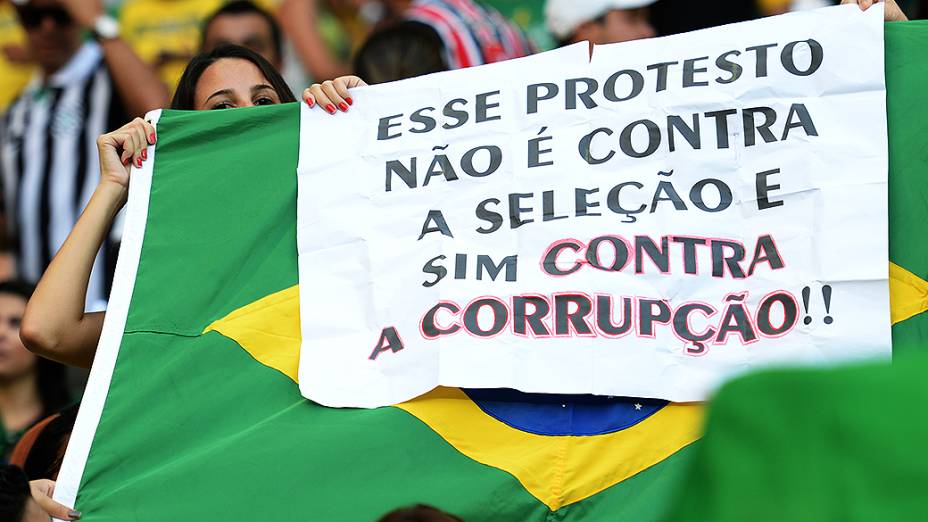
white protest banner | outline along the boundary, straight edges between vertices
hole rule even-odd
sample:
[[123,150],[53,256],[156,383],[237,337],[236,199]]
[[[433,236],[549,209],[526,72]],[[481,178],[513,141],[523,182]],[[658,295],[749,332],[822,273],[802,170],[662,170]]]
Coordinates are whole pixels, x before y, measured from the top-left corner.
[[303,395],[326,406],[374,407],[406,401],[439,385],[481,388],[508,387],[528,392],[601,394],[699,402],[730,376],[758,367],[786,363],[826,363],[890,354],[887,234],[887,151],[881,10],[845,6],[781,16],[670,37],[596,47],[590,60],[586,43],[523,59],[359,89],[350,112],[333,116],[303,108],[299,168],[298,234],[302,335],[299,382]]

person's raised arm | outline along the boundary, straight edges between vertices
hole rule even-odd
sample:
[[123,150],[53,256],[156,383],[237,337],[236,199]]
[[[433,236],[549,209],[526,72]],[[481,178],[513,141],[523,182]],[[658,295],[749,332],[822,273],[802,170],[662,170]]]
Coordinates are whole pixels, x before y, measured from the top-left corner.
[[111,227],[112,221],[127,199],[130,163],[140,166],[147,157],[146,147],[156,141],[154,126],[138,118],[114,132],[100,136],[97,141],[100,157],[101,181],[70,234],[44,273],[27,305],[20,329],[20,335],[26,347],[37,354],[69,365],[87,367],[91,365],[103,326],[103,312],[85,313],[86,292],[95,257]]
[[284,0],[278,9],[277,14],[278,21],[292,44],[304,68],[314,80],[325,78],[333,78],[347,74],[349,69],[348,65],[341,62],[330,52],[318,28],[318,11],[317,0]]
[[[168,90],[158,77],[154,68],[145,63],[121,37],[117,36],[102,34],[99,39],[109,73],[130,116],[142,116],[148,111],[163,107],[167,104],[169,95]],[[105,13],[101,0],[58,0],[80,26],[87,30],[94,30],[97,22]]]

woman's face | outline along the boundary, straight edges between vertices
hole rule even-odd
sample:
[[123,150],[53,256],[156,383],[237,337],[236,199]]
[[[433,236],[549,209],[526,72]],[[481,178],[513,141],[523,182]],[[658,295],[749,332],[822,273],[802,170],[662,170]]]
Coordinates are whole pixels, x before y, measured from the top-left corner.
[[15,380],[35,370],[36,356],[27,350],[20,339],[19,335],[20,325],[26,305],[26,300],[20,296],[9,294],[0,294],[0,383]]
[[223,58],[210,65],[202,74],[197,84],[194,99],[194,110],[207,110],[246,107],[261,105],[271,105],[281,103],[279,96],[258,68],[248,60],[236,58]]

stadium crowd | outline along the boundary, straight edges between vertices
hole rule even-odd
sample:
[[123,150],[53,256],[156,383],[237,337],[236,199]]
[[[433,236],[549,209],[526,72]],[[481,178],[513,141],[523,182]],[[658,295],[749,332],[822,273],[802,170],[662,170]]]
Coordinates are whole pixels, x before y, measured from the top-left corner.
[[[141,119],[148,110],[165,107],[195,111],[292,102],[300,92],[305,102],[333,114],[351,109],[349,88],[516,58],[555,46],[585,41],[602,44],[670,34],[833,3],[825,0],[688,1],[666,0],[311,0],[0,0],[0,282],[0,352],[0,465],[0,520],[78,519],[80,514],[49,500],[81,395],[82,372],[67,367],[89,368],[93,360],[120,241],[120,210],[125,201],[130,162],[140,166],[146,159],[145,147],[157,140],[154,128]],[[887,21],[928,15],[928,2],[887,0]],[[384,518],[391,520],[459,520],[421,505],[408,511],[422,518]],[[867,8],[874,0],[843,0]]]

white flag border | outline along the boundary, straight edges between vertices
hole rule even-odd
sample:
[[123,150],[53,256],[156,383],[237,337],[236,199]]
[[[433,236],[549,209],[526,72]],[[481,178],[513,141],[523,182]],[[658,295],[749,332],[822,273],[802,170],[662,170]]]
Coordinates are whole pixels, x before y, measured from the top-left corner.
[[[156,153],[154,145],[148,145],[148,159],[141,168],[131,168],[129,192],[125,213],[124,229],[111,292],[102,332],[81,404],[57,481],[53,499],[69,507],[74,505],[85,467],[106,400],[124,332],[130,304],[134,288],[147,221],[152,177]],[[159,109],[147,113],[145,118],[156,127],[163,111]]]

